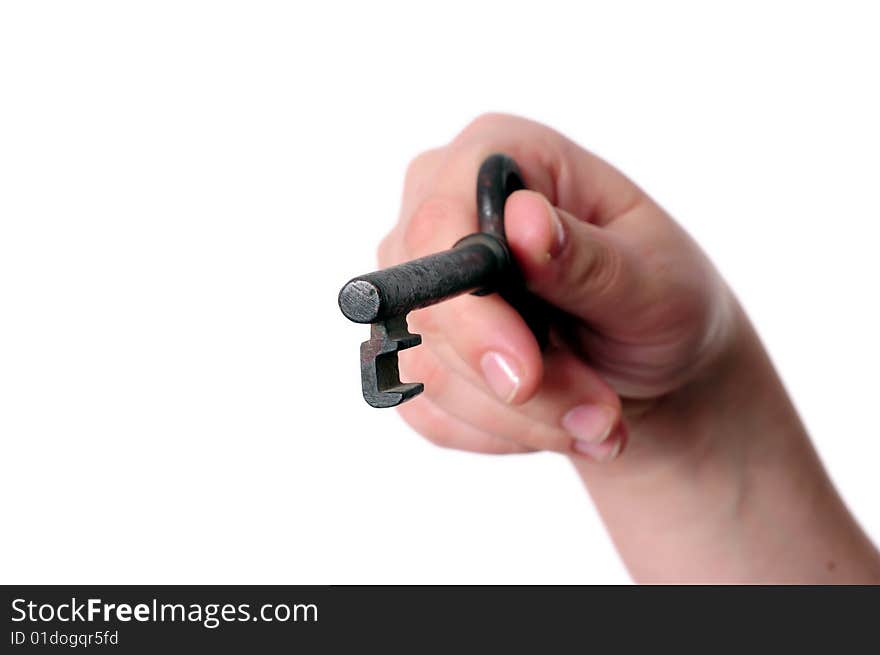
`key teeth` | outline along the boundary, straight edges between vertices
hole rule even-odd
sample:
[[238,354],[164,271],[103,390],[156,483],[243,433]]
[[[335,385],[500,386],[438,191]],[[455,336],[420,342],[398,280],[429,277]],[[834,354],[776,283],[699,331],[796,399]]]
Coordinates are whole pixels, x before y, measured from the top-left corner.
[[375,408],[382,408],[395,407],[420,394],[424,389],[423,383],[403,383],[395,387],[373,394],[368,394],[365,389],[364,397],[368,404]]
[[397,406],[421,393],[425,389],[422,383],[404,383],[399,380],[398,352],[419,345],[422,336],[408,332],[405,315],[371,325],[371,339],[361,344],[361,368],[363,396],[369,405],[378,408]]

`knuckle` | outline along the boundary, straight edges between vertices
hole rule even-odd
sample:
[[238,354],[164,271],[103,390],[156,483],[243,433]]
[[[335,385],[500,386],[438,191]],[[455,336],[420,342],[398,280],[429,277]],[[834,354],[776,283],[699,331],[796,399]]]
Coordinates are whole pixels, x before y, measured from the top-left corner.
[[623,256],[616,249],[595,241],[587,254],[583,256],[574,281],[576,290],[590,289],[591,295],[600,297],[610,292],[617,287],[622,275],[624,268]]
[[430,250],[438,225],[448,221],[454,216],[454,209],[451,202],[441,197],[433,197],[425,200],[420,204],[403,228],[402,239],[406,252],[414,255],[427,254]]
[[458,444],[455,435],[449,430],[432,426],[421,432],[423,437],[435,446],[446,449],[455,449]]
[[445,414],[435,409],[427,409],[417,406],[399,408],[398,412],[406,423],[411,427],[421,436],[429,442],[439,447],[452,449],[455,438],[449,424],[445,419]]
[[435,400],[443,398],[446,394],[450,379],[449,371],[445,367],[435,363],[431,363],[423,367],[419,372],[419,381],[423,383],[425,390],[424,392],[427,397]]
[[700,357],[706,348],[706,344],[711,342],[710,337],[715,329],[711,301],[707,301],[695,293],[683,292],[679,294],[670,294],[670,298],[664,303],[655,322],[664,332],[677,336],[665,350],[663,361],[670,370],[678,363],[687,367]]
[[408,163],[406,168],[404,186],[408,189],[419,186],[424,180],[436,167],[440,159],[442,150],[438,148],[423,151],[416,156]]
[[537,450],[561,452],[567,452],[569,448],[570,438],[560,431],[542,423],[530,421],[521,427],[517,435],[511,438],[521,445]]
[[437,363],[433,355],[423,349],[411,349],[403,351],[399,355],[398,367],[402,378],[409,382],[422,382],[425,387],[424,395],[429,398],[436,399],[443,396],[449,382],[450,375],[447,369]]
[[480,136],[487,132],[493,131],[500,125],[510,121],[514,117],[498,112],[486,112],[473,119],[459,134],[455,140],[458,141],[467,141]]
[[393,264],[394,261],[393,254],[394,247],[393,246],[396,235],[396,231],[392,229],[379,243],[376,252],[376,256],[378,263],[382,268]]
[[439,326],[437,320],[437,314],[434,309],[429,307],[413,311],[406,317],[411,331],[414,330],[420,334],[424,335],[429,334],[437,334],[439,331]]

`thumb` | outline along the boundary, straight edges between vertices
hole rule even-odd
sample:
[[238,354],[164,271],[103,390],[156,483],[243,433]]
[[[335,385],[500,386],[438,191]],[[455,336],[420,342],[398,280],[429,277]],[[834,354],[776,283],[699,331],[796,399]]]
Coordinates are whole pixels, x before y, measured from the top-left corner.
[[580,220],[566,211],[553,207],[542,194],[531,191],[518,191],[508,199],[505,209],[505,227],[509,245],[525,277],[530,290],[557,307],[600,328],[613,326],[644,300],[649,280],[641,274],[639,261],[629,245],[615,231]]

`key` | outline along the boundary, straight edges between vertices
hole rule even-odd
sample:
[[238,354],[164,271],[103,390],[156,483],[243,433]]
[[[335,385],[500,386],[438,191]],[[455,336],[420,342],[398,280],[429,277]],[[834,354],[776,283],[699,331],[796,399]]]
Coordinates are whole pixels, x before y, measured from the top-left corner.
[[488,157],[479,168],[476,197],[479,231],[462,238],[448,250],[351,279],[340,291],[338,300],[341,311],[351,322],[371,324],[371,338],[361,344],[360,359],[363,396],[367,403],[376,408],[396,406],[416,396],[425,389],[421,382],[401,382],[398,365],[398,352],[421,344],[421,336],[408,331],[406,316],[410,311],[432,305],[466,293],[485,295],[497,292],[522,315],[542,346],[546,345],[548,328],[546,309],[540,301],[525,290],[522,278],[507,244],[504,228],[504,205],[510,194],[525,187],[520,170],[512,158],[500,153]]

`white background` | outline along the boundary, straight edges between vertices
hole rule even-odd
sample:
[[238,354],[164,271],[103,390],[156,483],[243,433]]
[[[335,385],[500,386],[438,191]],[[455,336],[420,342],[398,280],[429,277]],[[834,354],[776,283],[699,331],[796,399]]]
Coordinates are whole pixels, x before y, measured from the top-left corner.
[[870,535],[880,539],[877,404],[880,320],[878,243],[880,150],[877,16],[853,4],[705,3],[518,3],[402,3],[3,3],[0,18],[0,582],[46,583],[626,582],[628,578],[568,462],[556,455],[497,458],[438,450],[411,432],[392,411],[371,410],[360,398],[357,348],[367,329],[344,320],[336,306],[337,289],[351,276],[373,269],[375,245],[395,220],[404,167],[418,151],[447,141],[472,118],[488,109],[519,113],[551,124],[628,172],[695,235],[733,285],[758,326],[837,484]]

